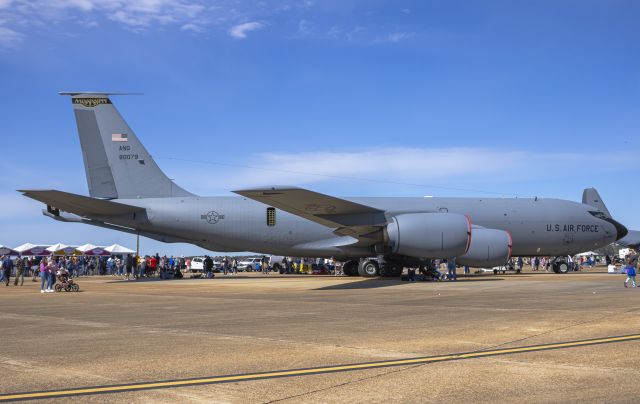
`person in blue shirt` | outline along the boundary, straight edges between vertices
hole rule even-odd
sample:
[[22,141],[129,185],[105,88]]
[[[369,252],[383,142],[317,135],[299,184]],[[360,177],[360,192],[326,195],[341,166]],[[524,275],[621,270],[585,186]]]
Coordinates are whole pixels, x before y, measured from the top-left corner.
[[9,285],[10,278],[13,267],[13,262],[9,256],[5,256],[2,261],[2,265],[3,279],[5,283],[5,287]]
[[629,281],[630,283],[631,281],[632,287],[636,288],[636,271],[634,266],[632,265],[628,265],[626,271],[627,274],[627,278],[624,283],[625,288],[628,288]]

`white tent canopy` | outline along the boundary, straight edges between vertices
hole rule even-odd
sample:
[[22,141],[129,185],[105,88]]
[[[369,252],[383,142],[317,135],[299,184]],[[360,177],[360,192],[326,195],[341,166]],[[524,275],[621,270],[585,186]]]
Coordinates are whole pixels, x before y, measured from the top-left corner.
[[10,255],[12,256],[19,255],[19,252],[12,248],[2,245],[0,245],[0,255]]
[[46,256],[51,255],[51,252],[46,249],[51,245],[46,245],[38,244],[38,245],[30,243],[26,243],[13,249],[21,254],[20,255]]
[[77,250],[78,250],[84,253],[85,252],[92,249],[97,248],[97,246],[92,244],[85,244],[78,247],[77,246]]
[[56,244],[51,246],[46,249],[51,252],[53,255],[57,255],[61,256],[66,255],[78,255],[82,253],[75,247],[65,245],[65,244],[58,243]]
[[86,244],[78,247],[77,246],[77,250],[81,252],[83,255],[94,256],[107,256],[112,255],[102,247],[99,247],[92,244]]
[[112,254],[131,254],[135,253],[135,251],[118,244],[114,244],[112,245],[104,248],[104,250],[109,252]]
[[585,252],[577,254],[577,256],[599,256],[602,255],[595,252],[591,251],[586,251],[588,252]]

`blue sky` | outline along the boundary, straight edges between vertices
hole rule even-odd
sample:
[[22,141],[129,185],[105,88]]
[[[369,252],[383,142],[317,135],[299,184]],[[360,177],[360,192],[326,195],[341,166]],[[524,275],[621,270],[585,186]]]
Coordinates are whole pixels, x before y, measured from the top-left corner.
[[[72,0],[0,0],[0,93],[2,148],[0,187],[0,244],[13,246],[27,242],[57,243],[134,244],[132,236],[85,226],[56,223],[40,215],[41,205],[14,192],[22,188],[51,188],[86,194],[87,188],[70,101],[55,94],[62,90],[143,92],[144,96],[114,97],[114,103],[169,176],[188,189],[201,195],[222,195],[246,186],[280,184],[297,185],[336,195],[537,196],[579,200],[583,187],[596,186],[615,217],[632,228],[640,228],[637,211],[640,135],[640,4],[635,1],[318,1]],[[192,246],[165,244],[142,240],[142,252],[189,254],[202,251]]]

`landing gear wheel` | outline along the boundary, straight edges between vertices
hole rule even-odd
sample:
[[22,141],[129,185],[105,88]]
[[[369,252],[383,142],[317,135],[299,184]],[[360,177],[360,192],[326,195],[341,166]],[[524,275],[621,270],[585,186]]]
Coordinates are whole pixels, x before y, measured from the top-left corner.
[[565,261],[559,260],[561,261],[556,261],[553,266],[553,271],[556,273],[561,273],[565,274],[568,273],[570,268],[568,263]]
[[367,259],[362,261],[361,261],[358,267],[358,274],[363,277],[374,277],[379,275],[380,271],[379,266],[377,261]]
[[392,277],[397,277],[401,276],[404,268],[399,264],[394,262],[387,262],[383,265],[382,274],[383,276]]
[[62,286],[60,284],[56,284],[54,288],[56,292],[61,292],[62,290]]
[[342,270],[344,275],[349,276],[358,276],[358,263],[359,262],[351,260],[353,261],[348,261],[343,264]]

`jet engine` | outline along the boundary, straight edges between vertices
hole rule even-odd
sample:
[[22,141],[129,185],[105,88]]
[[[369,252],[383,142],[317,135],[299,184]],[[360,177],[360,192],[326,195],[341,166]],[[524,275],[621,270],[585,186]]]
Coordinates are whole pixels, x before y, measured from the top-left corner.
[[390,247],[393,253],[416,258],[448,258],[465,254],[468,250],[471,239],[471,223],[468,217],[463,215],[450,213],[409,213],[395,216],[387,226]]
[[463,255],[456,257],[456,264],[474,267],[481,267],[490,268],[496,266],[504,265],[511,256],[512,246],[512,239],[510,234],[506,231],[502,230],[479,228],[473,228],[473,236],[468,251]]

